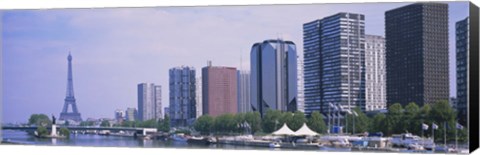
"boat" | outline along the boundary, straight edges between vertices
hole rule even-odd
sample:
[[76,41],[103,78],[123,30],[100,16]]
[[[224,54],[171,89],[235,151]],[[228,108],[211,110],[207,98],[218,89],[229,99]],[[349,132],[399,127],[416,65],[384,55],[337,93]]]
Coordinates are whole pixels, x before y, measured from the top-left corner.
[[426,149],[422,146],[427,146],[430,148],[434,146],[433,140],[431,139],[424,139],[418,136],[414,135],[410,133],[403,133],[405,134],[394,135],[392,136],[391,141],[392,145],[395,147],[408,148],[413,149],[417,149],[420,147],[416,145],[420,145],[423,149]]
[[269,144],[269,147],[272,148],[280,148],[281,146],[279,142],[273,142]]
[[200,136],[194,136],[192,137],[191,137],[187,139],[187,143],[192,144],[208,145],[209,145],[211,141],[208,140],[210,139]]
[[180,142],[184,142],[186,143],[188,139],[184,134],[182,134],[178,133],[180,134],[175,134],[171,136],[171,138],[173,141]]

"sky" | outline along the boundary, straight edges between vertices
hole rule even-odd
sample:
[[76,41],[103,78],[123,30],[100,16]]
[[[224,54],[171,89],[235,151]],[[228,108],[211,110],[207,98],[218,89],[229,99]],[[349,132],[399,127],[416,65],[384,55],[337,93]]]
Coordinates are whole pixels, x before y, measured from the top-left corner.
[[[384,35],[384,11],[407,5],[411,3],[359,3],[354,4],[277,5],[242,6],[180,7],[116,8],[23,10],[3,10],[1,16],[2,31],[3,107],[3,122],[12,123],[26,122],[31,114],[38,113],[59,116],[63,106],[66,93],[67,75],[67,57],[70,51],[73,57],[73,77],[76,102],[83,119],[92,118],[113,118],[115,109],[124,110],[129,107],[137,108],[137,84],[145,82],[162,85],[162,103],[164,107],[168,106],[168,69],[184,65],[197,68],[197,77],[201,76],[201,69],[210,60],[217,66],[229,66],[241,69],[249,69],[249,53],[252,45],[263,40],[281,38],[292,41],[296,44],[298,55],[303,56],[303,39],[302,24],[341,12],[360,13],[366,15],[366,34]],[[450,92],[451,96],[455,96],[454,23],[468,16],[468,2],[449,2]]]

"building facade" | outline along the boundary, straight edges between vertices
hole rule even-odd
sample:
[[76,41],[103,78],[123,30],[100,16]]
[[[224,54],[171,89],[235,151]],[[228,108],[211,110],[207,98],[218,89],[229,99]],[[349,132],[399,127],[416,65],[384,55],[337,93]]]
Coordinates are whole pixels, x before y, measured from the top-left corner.
[[190,67],[183,66],[181,67],[170,68],[169,73],[169,115],[172,126],[186,126],[192,124],[196,117],[196,85],[196,72],[194,68]]
[[370,35],[365,35],[365,46],[366,44],[365,51],[365,106],[366,104],[365,111],[373,111],[377,110],[386,109],[386,72],[385,67],[386,69],[385,60],[385,41],[384,37],[380,36]]
[[250,98],[250,73],[249,71],[239,70],[237,72],[237,89],[238,87],[237,94],[238,99],[237,106],[238,104],[238,109],[237,109],[239,113],[244,113],[249,112],[251,111]]
[[437,102],[441,100],[449,101],[449,92],[448,41],[448,4],[436,3],[415,3],[406,6],[387,11],[385,15],[386,48],[387,96],[387,104],[390,105],[398,102],[404,106],[411,102],[415,102],[420,106]]
[[127,108],[126,112],[125,110],[125,116],[126,114],[125,119],[128,121],[133,121],[137,120],[137,109],[133,108]]
[[276,40],[266,40],[262,42],[256,43],[252,46],[250,63],[251,69],[251,102],[252,110],[260,112],[262,118],[268,109],[293,112],[297,110],[297,62],[296,45],[292,42],[278,39]]
[[203,109],[202,106],[202,79],[203,78],[199,77],[197,78],[196,79],[196,116],[197,118],[201,116],[203,114],[202,109]]
[[459,122],[461,124],[466,125],[468,121],[467,116],[468,118],[468,104],[469,86],[468,79],[469,75],[468,68],[469,60],[468,62],[469,56],[469,17],[460,21],[456,22],[456,63],[456,76],[457,102],[456,106]]
[[303,112],[305,112],[305,104],[304,87],[304,65],[303,61],[302,56],[297,56],[297,110]]
[[141,83],[137,85],[138,107],[138,120],[143,121],[149,120],[152,119],[158,120],[162,118],[163,118],[162,108],[161,95],[161,87],[160,85],[156,85],[152,83]]
[[211,62],[208,62],[208,65],[202,69],[202,108],[203,116],[207,114],[211,116],[216,116],[229,113],[233,114],[237,113],[237,81],[236,68],[232,67],[212,66]]
[[305,111],[306,115],[310,115],[313,111],[319,111],[324,114],[329,112],[332,108],[330,104],[336,105],[346,109],[350,109],[358,106],[365,111],[365,70],[364,66],[365,48],[365,16],[361,14],[349,13],[342,12],[325,18],[303,24],[304,44],[304,69],[305,91]]
[[126,111],[118,109],[116,109],[114,114],[115,116],[116,123],[121,124],[125,119],[126,115]]

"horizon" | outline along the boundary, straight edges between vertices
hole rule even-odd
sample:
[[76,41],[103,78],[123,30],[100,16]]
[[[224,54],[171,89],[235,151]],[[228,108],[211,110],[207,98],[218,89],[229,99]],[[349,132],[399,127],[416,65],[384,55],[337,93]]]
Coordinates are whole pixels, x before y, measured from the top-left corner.
[[[341,12],[353,12],[365,15],[365,34],[384,36],[384,15],[385,11],[411,4],[407,3],[375,3],[272,5],[175,7],[115,8],[89,9],[12,10],[3,10],[2,24],[4,85],[3,114],[3,123],[27,122],[31,114],[38,113],[59,115],[63,106],[67,85],[67,56],[70,51],[72,56],[74,90],[78,108],[84,120],[88,118],[113,118],[115,110],[120,109],[125,110],[130,107],[137,108],[137,83],[154,83],[162,86],[162,110],[168,106],[168,69],[183,66],[195,67],[197,73],[196,78],[200,77],[199,70],[207,65],[207,61],[211,60],[214,66],[222,66],[249,69],[250,48],[255,43],[277,38],[293,41],[297,48],[298,56],[303,57],[303,37],[302,24]],[[449,2],[449,65],[450,97],[456,96],[455,69],[455,22],[463,19],[468,16],[468,2]]]

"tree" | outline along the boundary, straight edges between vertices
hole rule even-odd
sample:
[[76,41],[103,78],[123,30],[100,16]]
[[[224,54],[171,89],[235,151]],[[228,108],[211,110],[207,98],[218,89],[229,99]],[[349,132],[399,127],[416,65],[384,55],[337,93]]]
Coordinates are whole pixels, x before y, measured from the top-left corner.
[[312,129],[314,131],[318,133],[326,133],[327,128],[323,117],[318,111],[316,111],[312,113],[310,118],[309,119],[307,123],[308,127]]
[[238,113],[234,115],[234,120],[236,125],[237,123],[236,127],[235,132],[240,132],[244,131],[244,127],[241,126],[241,124],[245,122],[245,114],[243,113]]
[[263,131],[267,133],[270,133],[275,131],[279,129],[279,128],[284,124],[280,122],[281,120],[282,114],[280,111],[276,110],[269,109],[265,114],[262,120]]
[[237,127],[237,125],[234,119],[234,115],[232,114],[222,114],[224,115],[217,116],[214,121],[214,126],[215,132],[222,134],[223,132],[223,134],[227,133],[228,134],[233,132]]
[[307,121],[303,112],[300,111],[296,111],[293,115],[293,116],[288,125],[293,131],[295,131],[301,128],[303,124],[307,122]]
[[93,126],[95,123],[92,121],[82,121],[80,124],[80,126]]
[[52,123],[48,116],[44,114],[32,114],[29,119],[28,122],[29,125],[44,126],[46,126],[52,124]]
[[250,126],[251,131],[254,133],[260,131],[261,131],[262,127],[261,129],[262,120],[259,112],[257,111],[255,112],[247,112],[245,115],[245,120]]
[[288,124],[292,124],[293,117],[293,113],[289,112],[283,112],[280,119],[279,124],[279,129],[282,125],[283,127],[283,124],[287,124],[287,125],[291,130],[291,125]]
[[194,124],[194,128],[195,130],[200,132],[203,135],[207,135],[211,132],[214,125],[214,118],[208,115],[202,115],[196,120]]
[[102,127],[110,127],[110,124],[108,120],[103,120],[100,125]]
[[165,114],[164,119],[160,119],[157,124],[158,124],[157,126],[157,130],[160,131],[165,132],[169,132],[170,130],[170,119],[168,115],[166,115]]
[[401,133],[404,132],[400,130],[404,129],[401,126],[401,122],[400,124],[402,117],[403,109],[401,105],[402,104],[396,103],[389,107],[388,112],[386,117],[385,128],[387,129],[385,135],[391,135],[395,133]]
[[379,132],[386,133],[388,132],[388,128],[386,128],[386,118],[385,114],[381,113],[378,113],[373,117],[371,125],[370,132]]
[[68,138],[70,137],[70,133],[69,129],[62,127],[61,129],[60,127],[59,134],[62,136],[64,136]]
[[38,126],[36,130],[37,134],[39,137],[43,137],[48,135],[48,131],[46,127],[42,126]]
[[420,113],[420,107],[414,102],[410,102],[410,103],[406,105],[404,111],[402,121],[401,123],[402,131],[407,131],[418,135],[420,130],[419,130],[421,126],[422,122],[418,118],[418,117]]
[[[363,111],[362,113],[361,109],[358,107],[357,107],[353,109],[358,115],[358,116],[352,118],[355,119],[355,129],[354,133],[359,133],[368,131],[368,129],[370,125],[370,120]],[[351,123],[352,123],[352,127],[351,130],[353,131],[353,122],[348,122]],[[349,128],[350,130],[350,127]]]
[[[446,100],[441,100],[436,103],[431,105],[431,108],[428,114],[428,119],[429,119],[431,123],[435,123],[440,126],[439,124],[442,124],[446,122],[448,124],[453,128],[449,128],[452,130],[447,130],[448,137],[455,137],[455,131],[456,129],[454,125],[456,124],[456,113],[455,111]],[[443,140],[443,133],[444,129],[442,128],[438,128],[441,130],[437,130],[440,132],[436,132],[436,137],[438,137],[437,140]],[[458,130],[458,137],[463,136],[463,134],[461,134],[462,130]],[[431,137],[430,133],[426,132],[425,135]]]

